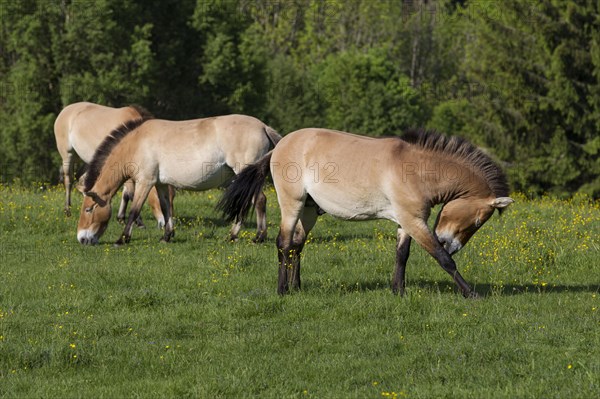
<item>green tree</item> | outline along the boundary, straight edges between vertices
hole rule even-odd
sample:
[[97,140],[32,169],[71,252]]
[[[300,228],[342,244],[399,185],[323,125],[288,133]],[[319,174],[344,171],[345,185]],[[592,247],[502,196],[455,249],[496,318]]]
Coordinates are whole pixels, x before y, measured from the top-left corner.
[[239,113],[246,113],[259,115],[264,101],[264,54],[256,43],[248,39],[249,35],[245,34],[252,24],[252,20],[249,11],[242,7],[243,3],[225,0],[198,0],[196,8],[193,16],[192,25],[197,31],[202,40],[198,44],[202,50],[202,55],[198,61],[201,69],[198,78],[201,95],[206,98],[207,107],[206,111],[212,114]]
[[0,78],[2,93],[0,113],[0,124],[2,131],[0,138],[1,179],[8,182],[14,179],[28,181],[44,181],[48,179],[50,171],[56,170],[53,153],[48,150],[55,147],[52,133],[53,113],[56,106],[57,77],[55,73],[52,52],[52,43],[53,33],[50,26],[56,23],[61,14],[61,9],[53,6],[48,7],[44,2],[28,1],[19,2],[1,1],[0,8],[2,15],[0,21],[2,60],[2,74]]
[[325,118],[328,127],[376,136],[397,134],[410,127],[423,125],[428,115],[419,92],[413,88],[409,78],[401,73],[386,57],[385,52],[373,50],[367,53],[349,51],[329,56],[323,64],[318,80],[319,90],[324,99],[326,109]]
[[30,0],[19,2],[4,0],[0,3],[0,47],[1,51],[0,82],[2,90],[0,101],[2,180],[55,181],[58,162],[52,130],[55,117],[66,104],[78,101],[90,101],[112,106],[120,106],[135,103],[145,106],[160,116],[176,118],[197,116],[206,104],[198,93],[196,51],[191,37],[197,33],[187,24],[195,6],[193,1],[168,1],[150,5],[134,1],[96,0],[92,2],[51,2],[44,0]]
[[599,167],[597,153],[597,142],[600,113],[598,105],[598,10],[596,2],[579,2],[545,1],[533,3],[520,0],[502,2],[502,7],[471,10],[472,18],[467,33],[471,39],[467,44],[464,71],[469,80],[483,88],[471,101],[476,111],[472,122],[479,130],[487,145],[495,149],[496,153],[513,165],[513,181],[517,190],[564,193],[582,190],[596,196],[600,194]]

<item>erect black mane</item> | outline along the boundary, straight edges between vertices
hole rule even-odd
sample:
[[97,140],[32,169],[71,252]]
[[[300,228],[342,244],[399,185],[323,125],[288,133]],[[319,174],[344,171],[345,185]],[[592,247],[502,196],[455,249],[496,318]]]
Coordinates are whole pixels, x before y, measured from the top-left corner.
[[121,142],[123,138],[136,129],[149,119],[137,118],[126,122],[114,129],[103,141],[96,150],[90,163],[84,183],[84,191],[87,192],[93,187],[108,157],[113,149]]
[[407,142],[418,146],[424,149],[449,155],[465,160],[475,169],[479,170],[482,176],[486,181],[489,187],[496,197],[504,197],[508,196],[510,192],[506,176],[502,170],[488,155],[465,139],[454,136],[446,136],[434,131],[419,129],[412,129],[405,132],[400,138]]

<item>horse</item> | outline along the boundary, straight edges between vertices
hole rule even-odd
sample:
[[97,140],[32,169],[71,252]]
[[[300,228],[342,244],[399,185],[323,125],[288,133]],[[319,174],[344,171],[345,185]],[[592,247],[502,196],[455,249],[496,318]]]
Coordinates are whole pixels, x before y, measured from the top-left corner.
[[[54,130],[57,148],[62,159],[62,173],[66,194],[64,211],[67,216],[71,216],[71,177],[73,173],[73,158],[76,154],[86,164],[90,163],[96,149],[113,128],[132,119],[141,118],[151,118],[152,116],[149,112],[138,106],[130,106],[119,108],[113,108],[87,102],[78,102],[67,106],[60,112],[55,121]],[[124,186],[121,202],[117,218],[120,222],[124,221],[128,202],[132,200],[134,190],[133,183],[128,180]],[[156,191],[152,190],[149,196],[149,204],[160,228],[164,223],[164,218],[161,211]],[[143,224],[141,218],[135,221],[141,228]]]
[[[247,165],[257,161],[278,143],[281,137],[276,131],[254,117],[242,115],[228,115],[193,120],[179,121],[134,119],[112,131],[97,149],[91,162],[84,184],[84,198],[81,209],[77,235],[78,241],[83,244],[96,244],[105,230],[110,218],[110,201],[123,182],[130,178],[136,185],[130,215],[122,234],[114,245],[121,245],[130,242],[132,224],[152,187],[156,186],[161,209],[165,217],[164,235],[161,240],[168,243],[173,234],[173,223],[167,185],[180,189],[201,191],[220,186],[228,182]],[[261,243],[266,237],[266,197],[259,189],[253,198],[257,216],[257,231],[254,240]],[[230,240],[236,240],[242,223],[240,219],[234,223],[230,231]]]
[[[409,130],[402,137],[386,138],[372,138],[334,130],[309,128],[287,134],[274,149],[257,162],[241,171],[224,193],[217,206],[228,220],[238,220],[245,217],[254,194],[261,190],[267,176],[272,176],[281,212],[280,228],[276,243],[279,261],[278,292],[281,296],[288,292],[291,284],[293,289],[300,289],[300,257],[308,234],[314,226],[319,215],[327,213],[339,218],[349,220],[388,219],[398,224],[395,269],[392,281],[392,291],[396,294],[405,295],[405,272],[411,243],[413,239],[428,252],[453,279],[465,298],[477,296],[458,271],[452,255],[460,250],[498,208],[499,213],[512,203],[506,178],[502,170],[490,157],[467,141],[456,137],[448,137],[433,131]],[[427,224],[432,207],[443,203],[432,232]]]

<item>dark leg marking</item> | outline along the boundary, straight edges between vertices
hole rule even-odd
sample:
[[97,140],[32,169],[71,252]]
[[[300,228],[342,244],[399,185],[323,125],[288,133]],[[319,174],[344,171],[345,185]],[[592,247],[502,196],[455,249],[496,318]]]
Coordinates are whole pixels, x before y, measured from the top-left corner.
[[405,291],[405,274],[406,266],[410,251],[411,237],[399,227],[398,234],[396,252],[396,258],[395,271],[392,283],[392,290],[394,294],[404,295]]

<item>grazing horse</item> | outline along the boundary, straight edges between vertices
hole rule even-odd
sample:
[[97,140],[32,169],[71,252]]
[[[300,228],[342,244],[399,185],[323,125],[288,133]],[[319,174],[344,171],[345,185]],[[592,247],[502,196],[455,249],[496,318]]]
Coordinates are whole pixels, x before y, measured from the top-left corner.
[[[451,256],[463,247],[474,233],[491,217],[495,209],[501,211],[512,202],[505,176],[499,167],[484,153],[463,139],[443,136],[434,132],[416,131],[407,132],[403,138],[371,138],[332,130],[312,128],[295,131],[284,137],[276,148],[255,164],[244,169],[227,189],[218,205],[228,220],[242,219],[248,210],[253,196],[260,191],[270,170],[281,210],[281,222],[277,243],[279,262],[278,294],[284,294],[288,291],[290,279],[293,288],[300,288],[300,255],[308,234],[315,224],[318,216],[325,212],[342,219],[351,220],[388,219],[398,224],[395,271],[392,282],[393,293],[405,294],[405,270],[412,238],[427,251],[453,279],[465,297],[473,297],[477,295],[459,273]],[[435,204],[444,204],[439,214],[432,233],[427,224],[431,209]]]
[[[185,121],[149,120],[138,119],[130,121],[113,131],[98,148],[91,163],[84,185],[84,198],[81,209],[77,237],[82,244],[95,244],[106,228],[111,212],[110,201],[125,180],[130,179],[136,184],[130,216],[117,245],[130,242],[132,224],[151,188],[156,185],[161,208],[165,218],[163,241],[168,242],[173,234],[173,224],[167,185],[186,190],[205,190],[216,187],[228,182],[247,165],[257,161],[276,145],[281,138],[277,132],[256,118],[242,115],[230,115]],[[255,241],[263,241],[266,236],[266,197],[259,189],[253,198],[257,215],[257,230]],[[230,239],[236,239],[242,223],[240,219],[233,226],[230,233]]]
[[[145,110],[136,106],[130,106],[119,108],[113,108],[87,102],[79,102],[67,106],[59,114],[54,125],[54,130],[57,148],[62,159],[62,166],[63,180],[66,192],[65,205],[64,211],[67,216],[71,216],[71,177],[73,173],[73,158],[76,153],[81,160],[87,164],[91,162],[94,152],[108,134],[116,127],[130,120],[138,118],[149,118],[153,117]],[[132,182],[128,181],[124,186],[121,204],[117,217],[119,221],[124,221],[127,204],[132,198],[134,190]],[[164,219],[160,208],[156,191],[152,190],[150,194],[149,205],[160,226],[164,225]],[[136,223],[142,225],[141,218]]]

